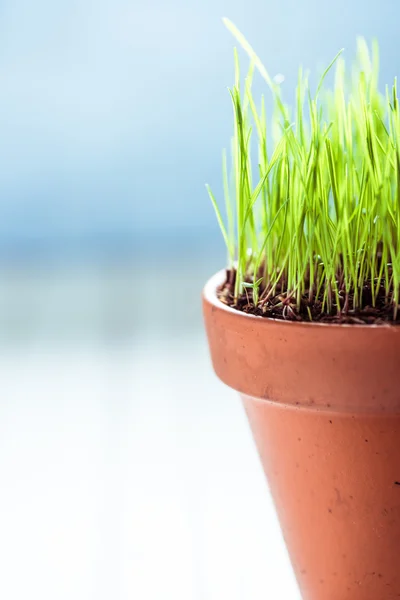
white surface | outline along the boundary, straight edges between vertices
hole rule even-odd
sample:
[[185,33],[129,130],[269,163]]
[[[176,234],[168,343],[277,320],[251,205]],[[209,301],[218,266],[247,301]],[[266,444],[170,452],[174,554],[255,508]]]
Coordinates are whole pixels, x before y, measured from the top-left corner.
[[298,594],[264,478],[238,397],[218,382],[212,373],[203,339],[188,337],[175,342],[147,341],[130,348],[80,349],[14,351],[0,356],[2,395],[0,406],[0,598],[7,600],[229,600],[298,600]]

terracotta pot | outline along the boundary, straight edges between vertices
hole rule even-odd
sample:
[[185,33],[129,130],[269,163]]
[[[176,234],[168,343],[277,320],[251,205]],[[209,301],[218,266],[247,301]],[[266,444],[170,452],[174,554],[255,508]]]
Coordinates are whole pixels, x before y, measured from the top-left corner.
[[246,315],[224,305],[216,298],[216,289],[224,275],[220,273],[212,278],[205,287],[203,297],[204,316],[213,365],[220,379],[241,394],[272,494],[290,556],[304,600],[387,600],[400,597],[400,327],[295,323]]

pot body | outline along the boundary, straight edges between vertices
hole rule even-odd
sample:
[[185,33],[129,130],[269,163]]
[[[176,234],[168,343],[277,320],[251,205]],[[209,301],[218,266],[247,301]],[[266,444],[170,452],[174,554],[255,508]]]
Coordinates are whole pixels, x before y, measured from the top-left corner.
[[400,416],[347,413],[301,409],[243,396],[244,404],[274,500],[285,539],[304,600],[371,600],[400,598],[400,462]]
[[400,387],[400,327],[325,325],[280,322],[242,314],[227,307],[217,300],[215,290],[221,278],[219,274],[206,285],[203,302],[205,321],[214,368],[223,381],[240,392],[276,507],[284,536],[304,600],[387,600],[400,597]]

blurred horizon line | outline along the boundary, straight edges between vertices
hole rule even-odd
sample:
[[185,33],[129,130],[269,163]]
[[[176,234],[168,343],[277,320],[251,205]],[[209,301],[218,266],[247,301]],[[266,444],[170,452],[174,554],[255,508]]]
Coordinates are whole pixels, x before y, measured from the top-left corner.
[[206,256],[213,254],[221,255],[225,252],[223,240],[215,235],[215,227],[198,229],[193,227],[188,227],[176,229],[169,228],[167,232],[153,231],[150,237],[148,231],[116,231],[73,234],[60,234],[36,236],[20,235],[12,235],[4,236],[0,232],[0,264],[23,261],[28,263],[40,261],[47,261],[76,262],[76,258],[84,262],[96,261],[100,259],[113,259],[124,262],[129,262],[135,258],[146,257],[150,259],[159,257],[161,253],[165,257],[179,257],[184,246],[186,255],[195,256],[199,254]]

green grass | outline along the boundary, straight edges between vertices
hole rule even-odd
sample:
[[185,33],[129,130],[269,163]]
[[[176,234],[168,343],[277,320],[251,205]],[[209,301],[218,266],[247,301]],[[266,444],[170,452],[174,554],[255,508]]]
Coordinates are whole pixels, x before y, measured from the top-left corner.
[[[329,315],[361,309],[364,305],[363,293],[367,286],[370,291],[370,302],[373,306],[383,295],[392,312],[392,319],[397,317],[400,287],[400,116],[396,82],[383,94],[378,91],[379,54],[377,42],[369,48],[363,38],[357,41],[357,59],[349,69],[340,51],[322,76],[313,93],[310,88],[307,74],[300,69],[292,105],[283,102],[281,84],[275,83],[246,39],[228,19],[223,21],[250,58],[250,68],[245,78],[241,78],[238,55],[235,49],[235,82],[230,91],[234,117],[234,126],[230,160],[223,154],[223,181],[225,207],[222,211],[211,190],[207,186],[228,251],[230,268],[236,271],[233,304],[245,292],[250,294],[254,305],[259,308],[278,293],[297,311],[305,304],[311,320],[313,304],[318,300],[322,312]],[[273,98],[274,109],[267,119],[264,97],[255,101],[252,91],[253,75],[261,76]],[[333,89],[327,87],[325,77],[330,70],[334,71]]]

